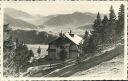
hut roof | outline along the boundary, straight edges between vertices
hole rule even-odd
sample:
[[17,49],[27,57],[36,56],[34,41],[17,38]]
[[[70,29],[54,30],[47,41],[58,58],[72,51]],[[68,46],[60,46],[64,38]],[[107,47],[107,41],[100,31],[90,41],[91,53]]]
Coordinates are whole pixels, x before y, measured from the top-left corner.
[[78,45],[82,42],[82,38],[79,36],[74,34],[68,33],[64,33],[62,37],[58,37],[58,38],[50,42],[49,44],[56,44],[56,45],[69,42],[69,41],[75,43],[77,45]]
[[70,42],[69,39],[68,40],[65,36],[61,36],[57,38],[49,43],[50,44],[60,45],[63,44]]
[[64,35],[74,43],[77,45],[78,45],[82,42],[82,38],[79,36],[75,34],[65,33]]

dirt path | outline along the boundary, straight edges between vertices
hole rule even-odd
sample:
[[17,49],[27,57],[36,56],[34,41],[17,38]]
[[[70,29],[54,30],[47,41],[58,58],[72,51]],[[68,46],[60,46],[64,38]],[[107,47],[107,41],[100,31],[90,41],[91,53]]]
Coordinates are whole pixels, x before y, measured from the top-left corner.
[[60,69],[57,69],[50,73],[44,76],[47,77],[68,77],[77,72],[86,70],[99,64],[106,61],[110,60],[115,57],[119,55],[119,54],[123,54],[124,48],[123,50],[123,45],[120,45],[118,46],[114,49],[110,51],[108,51],[103,54],[99,56],[97,56],[88,60],[82,62],[81,64],[77,65],[74,63],[68,66],[64,67]]

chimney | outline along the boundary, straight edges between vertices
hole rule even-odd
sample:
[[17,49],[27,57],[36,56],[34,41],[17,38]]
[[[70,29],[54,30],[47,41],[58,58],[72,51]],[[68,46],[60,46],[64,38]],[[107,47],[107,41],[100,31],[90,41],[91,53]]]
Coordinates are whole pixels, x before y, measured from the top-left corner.
[[59,34],[60,37],[64,36],[63,35],[62,30],[61,31]]
[[74,37],[74,33],[73,35],[71,30],[70,29],[69,35],[72,37]]
[[70,30],[70,35],[72,32],[70,28]]

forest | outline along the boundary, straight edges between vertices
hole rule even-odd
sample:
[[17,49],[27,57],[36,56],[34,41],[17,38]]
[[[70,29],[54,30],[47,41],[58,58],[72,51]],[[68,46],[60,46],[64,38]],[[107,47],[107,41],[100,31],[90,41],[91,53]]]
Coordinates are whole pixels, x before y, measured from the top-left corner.
[[90,34],[86,31],[85,30],[84,41],[82,45],[84,53],[93,52],[100,51],[104,46],[112,44],[116,44],[120,41],[122,40],[122,42],[123,42],[122,38],[123,40],[124,30],[124,5],[122,4],[119,9],[118,16],[116,16],[112,5],[110,8],[109,16],[106,15],[105,14],[103,19],[101,19],[100,13],[98,12],[96,20],[94,22],[93,27],[93,31],[91,31],[91,35],[88,35]]
[[57,37],[58,36],[54,35],[48,33],[44,31],[39,32],[35,30],[26,31],[24,30],[13,30],[12,32],[12,36],[15,41],[17,39],[25,43],[26,44],[47,44],[52,40],[56,39]]

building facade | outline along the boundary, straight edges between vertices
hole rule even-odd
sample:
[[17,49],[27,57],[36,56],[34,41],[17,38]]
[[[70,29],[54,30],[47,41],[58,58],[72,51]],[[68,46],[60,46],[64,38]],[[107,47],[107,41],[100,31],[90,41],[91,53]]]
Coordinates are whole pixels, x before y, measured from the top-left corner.
[[74,34],[70,32],[71,33],[60,33],[60,36],[56,39],[49,43],[49,46],[47,50],[48,51],[48,55],[50,59],[57,60],[61,59],[62,50],[63,52],[64,50],[66,54],[66,58],[69,59],[74,59],[78,57],[79,57],[79,56],[81,53],[82,52],[80,44],[82,42],[82,38],[77,35]]

